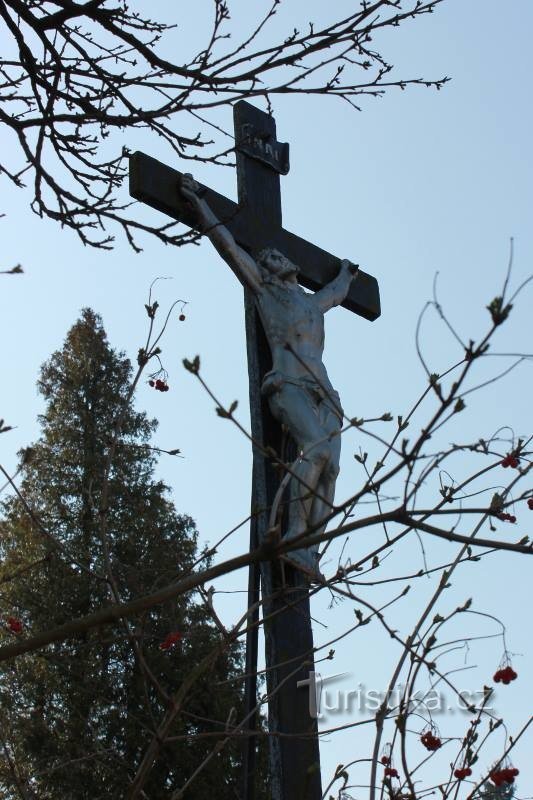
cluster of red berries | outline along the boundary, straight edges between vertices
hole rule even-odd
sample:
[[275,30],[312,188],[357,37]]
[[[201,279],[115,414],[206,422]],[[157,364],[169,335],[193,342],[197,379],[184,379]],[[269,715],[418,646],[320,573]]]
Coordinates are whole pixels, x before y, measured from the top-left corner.
[[166,650],[170,649],[173,645],[182,639],[181,633],[177,632],[172,632],[167,635],[165,639],[160,645],[160,650]]
[[394,768],[390,766],[390,757],[384,754],[380,759],[381,764],[385,765],[384,775],[385,777],[394,778],[399,778],[398,771]]
[[527,504],[529,509],[532,510],[533,510],[533,497],[529,498],[528,497]]
[[472,771],[470,767],[464,767],[462,768],[458,768],[454,771],[454,775],[458,780],[462,780],[466,777],[469,777],[472,773]]
[[514,783],[515,777],[519,774],[519,770],[515,768],[509,767],[493,771],[489,776],[492,782],[498,787],[505,783],[510,784]]
[[22,622],[18,619],[14,617],[7,617],[7,626],[11,632],[17,634],[21,633],[23,627]]
[[519,468],[519,459],[512,453],[508,453],[501,462],[501,466],[505,468],[511,467],[512,468]]
[[517,678],[517,672],[509,665],[504,668],[498,669],[493,676],[493,680],[497,683],[501,682],[506,685]]
[[420,739],[425,748],[429,751],[435,751],[441,748],[442,744],[441,739],[433,735],[432,731],[428,731],[422,735]]
[[384,771],[384,775],[387,777],[394,778],[399,778],[399,775],[396,769],[392,767],[387,766]]
[[508,521],[512,523],[516,523],[516,516],[510,514],[505,512],[501,512],[497,514],[498,518],[503,521]]
[[148,382],[150,387],[152,387],[159,391],[164,392],[168,391],[169,387],[166,381],[159,379],[154,380],[149,380]]

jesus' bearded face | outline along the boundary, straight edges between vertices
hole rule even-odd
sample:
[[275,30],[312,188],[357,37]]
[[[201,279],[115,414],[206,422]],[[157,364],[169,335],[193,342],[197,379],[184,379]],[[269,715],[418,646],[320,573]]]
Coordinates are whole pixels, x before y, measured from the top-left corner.
[[273,248],[268,248],[260,252],[258,259],[258,263],[270,273],[282,280],[295,279],[299,271],[298,267],[277,250]]

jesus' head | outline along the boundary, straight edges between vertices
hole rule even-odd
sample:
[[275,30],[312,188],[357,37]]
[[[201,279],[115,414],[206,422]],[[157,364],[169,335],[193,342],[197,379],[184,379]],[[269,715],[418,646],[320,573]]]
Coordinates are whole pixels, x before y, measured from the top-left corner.
[[257,255],[257,264],[272,275],[281,280],[291,281],[296,282],[299,271],[299,268],[275,248],[265,248]]

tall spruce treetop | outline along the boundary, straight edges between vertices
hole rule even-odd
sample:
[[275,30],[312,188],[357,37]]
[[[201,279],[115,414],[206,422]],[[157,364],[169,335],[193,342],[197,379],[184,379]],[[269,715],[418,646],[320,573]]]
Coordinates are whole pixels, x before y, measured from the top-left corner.
[[[129,360],[110,348],[99,316],[87,308],[68,334],[65,343],[43,366],[38,386],[45,401],[39,440],[23,452],[21,492],[33,514],[15,496],[4,503],[0,545],[0,584],[4,614],[20,621],[25,631],[41,631],[91,612],[112,601],[104,551],[122,600],[154,590],[191,568],[196,555],[197,535],[192,519],[176,513],[165,485],[154,477],[155,456],[148,442],[157,424],[133,408],[130,396],[132,370]],[[144,785],[144,796],[157,800],[183,784],[217,741],[197,734],[222,731],[232,708],[240,712],[240,682],[225,683],[239,673],[240,653],[234,646],[222,646],[204,605],[189,597],[173,601],[123,625],[95,631],[0,666],[0,697],[5,759],[0,761],[0,794],[7,799],[24,797],[45,800],[124,797],[168,707],[168,699],[212,650],[217,656],[191,689],[171,728],[176,741],[159,748]],[[200,775],[187,792],[187,798],[234,798],[239,779],[239,749],[226,746]],[[102,502],[109,449],[120,417],[121,425],[109,475],[105,510]]]

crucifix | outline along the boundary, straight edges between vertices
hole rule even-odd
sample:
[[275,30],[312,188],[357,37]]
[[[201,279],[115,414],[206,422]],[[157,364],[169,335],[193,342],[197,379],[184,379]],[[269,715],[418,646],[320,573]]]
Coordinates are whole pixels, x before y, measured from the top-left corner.
[[[282,228],[280,175],[289,172],[288,145],[277,142],[274,118],[241,100],[234,105],[235,142],[238,188],[238,204],[141,152],[130,157],[130,195],[206,234],[243,284],[250,393],[251,431],[254,440],[250,548],[256,548],[272,526],[272,506],[279,501],[280,477],[277,461],[265,456],[267,450],[276,452],[282,462],[293,461],[292,496],[280,527],[288,537],[301,535],[313,521],[327,515],[328,503],[332,502],[338,463],[342,409],[321,362],[324,312],[337,303],[371,321],[381,314],[377,279]],[[298,681],[308,682],[308,673],[314,670],[313,641],[309,602],[309,579],[320,578],[317,552],[302,548],[287,552],[288,563],[282,574],[279,561],[250,566],[248,586],[249,615],[246,646],[245,713],[250,714],[257,704],[258,604],[260,587],[265,637],[265,657],[268,698],[270,789],[273,800],[320,800],[322,794],[316,720],[309,715],[307,693],[297,688]],[[255,746],[253,713],[245,745],[242,800],[254,800]],[[298,284],[315,292],[305,293]]]

